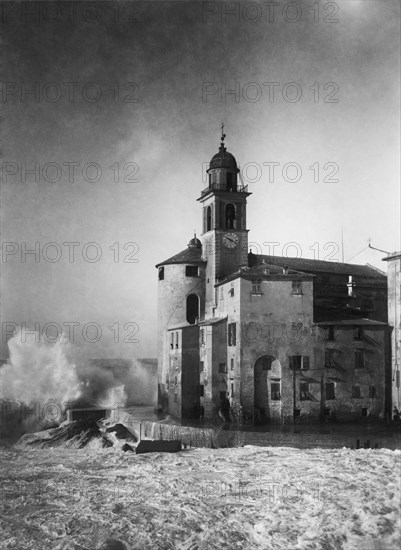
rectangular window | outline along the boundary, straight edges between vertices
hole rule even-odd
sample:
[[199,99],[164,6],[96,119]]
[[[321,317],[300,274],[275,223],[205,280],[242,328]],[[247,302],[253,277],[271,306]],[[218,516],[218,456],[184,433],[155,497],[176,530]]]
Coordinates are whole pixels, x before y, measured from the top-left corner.
[[230,296],[233,297],[234,297],[235,293],[234,285],[233,287],[232,285],[229,291]]
[[360,398],[361,396],[360,386],[353,386],[352,389],[352,397],[355,398]]
[[280,383],[272,382],[271,385],[271,400],[279,400],[281,399],[280,390]]
[[289,359],[289,366],[290,370],[300,370],[302,366],[302,356],[300,355],[296,355],[294,356],[290,356]]
[[355,367],[356,369],[365,367],[365,357],[364,350],[355,350]]
[[358,326],[354,327],[354,340],[358,340],[359,341],[363,339],[363,331],[362,327],[356,327]]
[[164,278],[164,267],[160,267],[158,273],[158,278],[159,280],[163,280]]
[[231,383],[231,397],[234,397],[234,385],[235,384]]
[[326,328],[326,332],[325,339],[331,341],[335,340],[335,333],[334,326],[329,326]]
[[361,413],[362,411],[362,417],[367,417],[368,415],[368,409],[366,408],[362,408]]
[[303,382],[301,383],[300,384],[300,399],[303,400],[309,400],[309,384],[304,382]]
[[225,373],[226,371],[226,363],[219,363],[219,372],[221,373]]
[[252,294],[257,295],[262,294],[261,287],[261,280],[253,280],[252,283]]
[[301,370],[299,369],[308,370],[310,367],[309,356],[305,356],[297,355],[295,356],[290,356],[289,359],[289,364],[290,370]]
[[334,367],[335,365],[335,359],[334,350],[325,350],[325,367],[329,367],[327,368]]
[[228,345],[231,346],[235,346],[236,344],[236,323],[231,323],[229,324],[228,325]]
[[200,385],[199,388],[199,393],[200,397],[203,397],[204,395],[204,385]]
[[205,344],[205,329],[201,329],[200,332],[201,342],[201,346],[204,346]]
[[374,386],[370,386],[369,389],[369,398],[376,398],[377,394],[376,393],[376,387]]
[[230,363],[230,369],[233,370],[234,370],[234,360],[235,359],[231,358]]
[[197,277],[198,275],[198,266],[186,266],[185,272],[187,277]]
[[332,382],[327,382],[325,385],[325,390],[326,400],[334,400],[335,398],[335,384]]
[[292,281],[292,294],[299,295],[303,294],[302,293],[302,281]]
[[171,338],[170,344],[170,348],[173,349],[174,347],[174,334],[172,331],[171,334],[170,338]]
[[179,334],[180,333],[176,332],[176,346],[174,347],[178,348],[179,346]]
[[204,361],[200,361],[200,372],[204,372]]

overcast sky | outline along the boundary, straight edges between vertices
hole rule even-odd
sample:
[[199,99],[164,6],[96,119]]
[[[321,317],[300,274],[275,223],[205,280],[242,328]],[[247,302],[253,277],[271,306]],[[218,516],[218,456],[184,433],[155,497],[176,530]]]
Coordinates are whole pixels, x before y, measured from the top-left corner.
[[[74,3],[42,4],[33,15],[17,4],[3,12],[4,56],[3,80],[2,287],[2,321],[29,325],[55,323],[74,332],[74,345],[86,356],[156,356],[157,280],[155,264],[184,249],[194,230],[201,233],[201,211],[196,199],[206,184],[204,168],[219,147],[220,125],[224,120],[227,147],[235,156],[252,193],[248,200],[248,229],[254,251],[269,253],[269,243],[277,242],[275,253],[341,260],[341,227],[344,235],[344,259],[362,263],[369,262],[386,269],[381,253],[361,251],[369,244],[391,251],[399,249],[399,186],[400,12],[398,0],[321,2],[318,14],[313,0],[270,7],[264,3],[229,4],[188,2]],[[31,249],[37,241],[41,257],[21,256],[24,244]],[[29,170],[37,163],[40,175],[24,174],[24,164]],[[96,341],[96,326],[103,328],[100,340]],[[3,341],[1,357],[8,355]],[[84,324],[89,331],[81,337]]]

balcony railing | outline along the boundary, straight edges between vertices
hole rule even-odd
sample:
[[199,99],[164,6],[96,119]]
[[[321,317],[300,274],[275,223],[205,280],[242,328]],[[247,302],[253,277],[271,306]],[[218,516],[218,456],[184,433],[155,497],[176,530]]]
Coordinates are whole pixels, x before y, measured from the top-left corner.
[[236,191],[235,191],[231,189],[228,191],[225,187],[225,185],[221,186],[214,185],[214,186],[209,187],[209,186],[201,191],[201,196],[205,195],[211,191],[217,191],[237,192],[244,193],[248,192],[248,185],[238,185]]

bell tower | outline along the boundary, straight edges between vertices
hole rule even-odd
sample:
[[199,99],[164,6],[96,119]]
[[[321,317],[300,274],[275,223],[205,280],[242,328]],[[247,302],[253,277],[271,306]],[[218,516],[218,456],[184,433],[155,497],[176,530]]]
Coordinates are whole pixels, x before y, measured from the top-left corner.
[[247,187],[239,184],[238,179],[239,171],[235,157],[227,151],[224,142],[225,136],[223,123],[221,141],[218,153],[213,156],[207,171],[208,177],[208,187],[201,192],[201,197],[197,200],[201,202],[203,211],[202,228],[203,258],[206,262],[206,317],[213,315],[212,309],[216,305],[214,285],[243,266],[247,266],[248,260],[248,229],[246,229],[246,202],[249,195]]

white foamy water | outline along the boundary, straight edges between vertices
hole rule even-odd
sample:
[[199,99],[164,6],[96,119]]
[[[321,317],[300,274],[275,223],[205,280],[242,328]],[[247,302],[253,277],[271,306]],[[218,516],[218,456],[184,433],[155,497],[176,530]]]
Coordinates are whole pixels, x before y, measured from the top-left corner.
[[98,399],[98,406],[108,408],[119,408],[124,407],[127,401],[127,395],[124,383],[122,385],[110,388],[106,393],[106,395]]
[[0,549],[32,550],[100,549],[107,538],[122,541],[129,550],[175,549],[180,550],[248,549],[253,550],[393,550],[400,548],[400,451],[380,450],[319,449],[267,448],[249,446],[235,449],[190,449],[177,454],[158,454],[137,455],[114,449],[6,449],[0,452],[0,468],[3,478],[3,530]]
[[43,407],[46,403],[54,402],[60,405],[77,399],[81,393],[81,385],[77,376],[75,365],[68,360],[67,356],[69,343],[63,337],[53,344],[38,338],[38,335],[18,332],[8,341],[10,357],[7,363],[0,368],[0,399],[22,402],[28,405],[39,404]]

